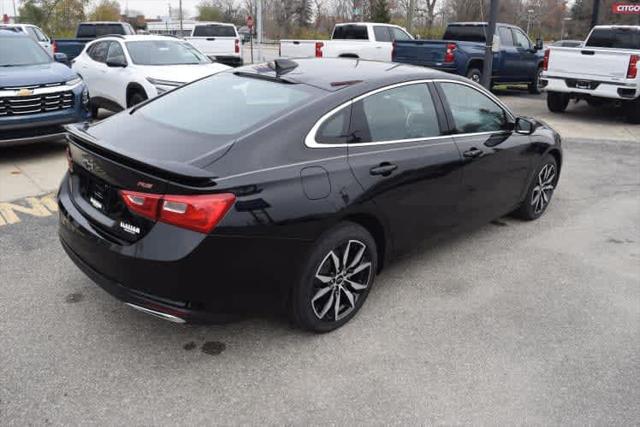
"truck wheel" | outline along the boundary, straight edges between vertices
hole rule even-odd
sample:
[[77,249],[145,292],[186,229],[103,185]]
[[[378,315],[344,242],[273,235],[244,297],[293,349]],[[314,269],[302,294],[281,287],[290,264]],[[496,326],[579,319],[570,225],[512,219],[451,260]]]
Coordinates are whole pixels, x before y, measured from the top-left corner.
[[633,101],[629,101],[627,104],[627,121],[633,124],[640,124],[640,98]]
[[532,82],[528,84],[528,90],[530,94],[541,94],[541,90],[540,81],[543,68],[539,67]]
[[569,97],[567,94],[555,92],[547,92],[547,103],[548,109],[552,112],[560,113],[565,111],[568,105],[569,101]]
[[477,68],[473,67],[468,70],[466,77],[476,83],[480,84],[482,79],[482,71]]

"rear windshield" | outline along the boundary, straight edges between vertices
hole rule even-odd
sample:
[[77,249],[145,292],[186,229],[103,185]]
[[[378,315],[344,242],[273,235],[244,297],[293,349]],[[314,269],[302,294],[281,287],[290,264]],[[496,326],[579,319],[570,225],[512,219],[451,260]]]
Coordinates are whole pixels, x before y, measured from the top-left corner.
[[485,34],[486,26],[454,25],[449,25],[446,30],[443,36],[443,40],[469,41],[472,42],[485,42],[486,40]]
[[149,40],[145,41],[141,41],[125,42],[133,63],[140,65],[171,65],[194,64],[202,64],[211,62],[206,56],[189,44],[175,40]]
[[29,65],[46,64],[51,62],[51,58],[39,44],[27,36],[21,37],[4,37],[0,39],[0,67],[7,67]]
[[234,27],[227,25],[201,25],[195,27],[193,33],[193,37],[235,37],[236,33]]
[[101,36],[112,34],[117,34],[122,35],[131,33],[125,30],[125,27],[121,24],[81,24],[78,26],[77,37],[80,38],[95,38]]
[[[173,91],[141,108],[139,114],[161,126],[167,126],[184,131],[219,136],[227,136],[236,135],[261,123],[281,115],[302,104],[321,91],[308,86],[275,82],[240,76],[225,72],[207,78]],[[226,142],[230,138],[223,138],[222,143]],[[214,138],[210,144],[216,143]]]
[[343,25],[339,26],[336,26],[333,33],[332,39],[349,39],[364,40],[368,40],[368,36],[367,27],[363,25]]
[[599,47],[625,49],[640,49],[640,31],[627,28],[602,28],[602,29],[594,29],[586,43],[586,47]]

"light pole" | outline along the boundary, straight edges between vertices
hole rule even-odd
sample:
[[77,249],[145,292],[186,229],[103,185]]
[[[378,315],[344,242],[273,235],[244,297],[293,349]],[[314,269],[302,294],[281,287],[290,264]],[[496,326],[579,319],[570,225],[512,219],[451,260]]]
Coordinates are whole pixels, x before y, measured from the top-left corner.
[[532,15],[534,12],[534,10],[532,9],[530,9],[526,12],[528,12],[527,23],[527,27],[526,32],[528,36],[530,32],[530,24]]
[[262,0],[257,0],[256,16],[257,20],[256,25],[256,29],[258,40],[258,62],[263,62],[262,49],[263,36],[262,7]]
[[566,17],[562,19],[562,24],[561,29],[560,40],[564,40],[565,34],[565,22],[570,21],[573,19],[569,17]]

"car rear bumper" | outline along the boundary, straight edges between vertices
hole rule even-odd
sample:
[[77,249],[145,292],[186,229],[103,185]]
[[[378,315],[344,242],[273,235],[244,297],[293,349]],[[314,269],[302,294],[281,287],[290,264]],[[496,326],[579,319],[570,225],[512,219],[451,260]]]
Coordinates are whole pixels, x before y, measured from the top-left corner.
[[297,266],[301,266],[310,242],[291,239],[257,238],[205,235],[158,222],[149,233],[133,244],[120,244],[112,240],[77,207],[69,188],[68,174],[63,180],[58,196],[59,210],[59,235],[63,248],[82,271],[110,294],[127,303],[150,310],[169,315],[188,322],[218,322],[227,320],[245,312],[271,311],[274,307],[281,311],[286,291],[298,275]]
[[233,67],[238,67],[243,65],[243,61],[242,57],[238,56],[216,55],[208,55],[211,60]]
[[[636,85],[629,85],[622,83],[614,83],[595,80],[580,80],[542,75],[541,82],[545,91],[567,93],[575,96],[594,97],[621,100],[632,100],[640,97],[640,88]],[[585,89],[579,86],[587,86]]]

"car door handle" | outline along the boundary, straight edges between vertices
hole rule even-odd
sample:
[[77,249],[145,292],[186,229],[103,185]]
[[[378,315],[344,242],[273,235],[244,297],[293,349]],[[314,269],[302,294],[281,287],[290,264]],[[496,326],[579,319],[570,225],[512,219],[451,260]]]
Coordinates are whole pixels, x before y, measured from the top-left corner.
[[379,166],[371,168],[370,170],[370,174],[373,175],[389,176],[392,172],[398,168],[398,166],[394,164],[392,164],[388,162],[384,162],[379,165]]
[[475,158],[480,156],[483,152],[482,150],[475,148],[477,147],[473,147],[468,150],[464,152],[463,151],[463,156],[467,158]]

